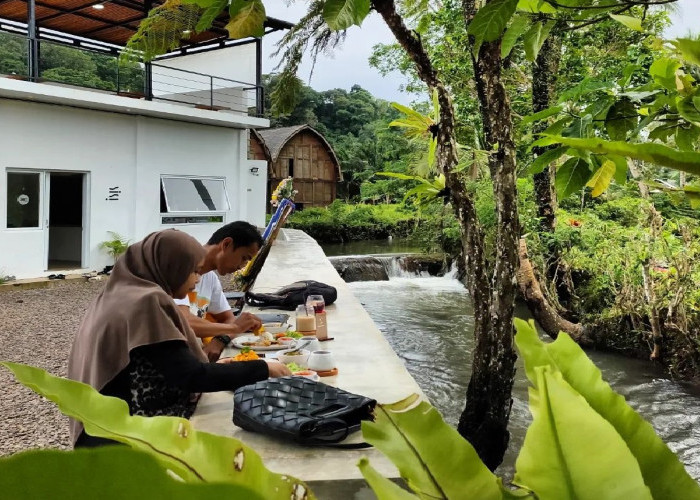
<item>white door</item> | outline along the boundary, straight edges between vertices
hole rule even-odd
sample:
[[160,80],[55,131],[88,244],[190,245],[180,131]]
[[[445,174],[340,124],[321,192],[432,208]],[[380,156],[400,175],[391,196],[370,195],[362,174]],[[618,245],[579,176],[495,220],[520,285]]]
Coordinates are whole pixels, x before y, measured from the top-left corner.
[[5,190],[6,200],[6,216],[3,222],[5,229],[3,236],[3,247],[9,250],[4,256],[0,265],[7,273],[30,277],[39,275],[46,269],[45,262],[46,249],[45,228],[45,185],[44,172],[33,170],[19,170],[8,169],[3,180],[7,182],[1,189]]
[[58,172],[54,171],[45,173],[45,205],[45,216],[46,266],[47,270],[65,271],[79,269],[83,267],[85,259],[84,223],[85,219],[85,194],[87,187],[86,174],[79,172]]

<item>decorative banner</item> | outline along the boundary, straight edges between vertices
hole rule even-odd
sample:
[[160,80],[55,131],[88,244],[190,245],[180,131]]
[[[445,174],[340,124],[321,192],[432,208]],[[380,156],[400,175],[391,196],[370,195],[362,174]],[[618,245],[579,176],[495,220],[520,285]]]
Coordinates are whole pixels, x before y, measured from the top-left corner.
[[28,195],[24,194],[22,194],[17,197],[17,202],[21,205],[23,206],[28,204],[30,200]]

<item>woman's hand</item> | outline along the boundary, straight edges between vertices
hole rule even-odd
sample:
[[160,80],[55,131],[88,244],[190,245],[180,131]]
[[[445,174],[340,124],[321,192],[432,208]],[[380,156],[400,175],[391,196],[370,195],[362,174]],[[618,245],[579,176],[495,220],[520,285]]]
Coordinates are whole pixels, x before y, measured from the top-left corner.
[[268,364],[269,376],[271,378],[281,377],[291,375],[291,372],[287,366],[280,362],[276,360],[264,360]]

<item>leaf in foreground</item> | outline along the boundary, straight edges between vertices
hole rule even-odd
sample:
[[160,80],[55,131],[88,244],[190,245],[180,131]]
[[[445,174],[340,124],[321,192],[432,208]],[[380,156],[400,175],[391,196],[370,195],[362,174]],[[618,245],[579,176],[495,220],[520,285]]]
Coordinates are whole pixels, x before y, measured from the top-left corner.
[[[516,318],[515,323],[517,331],[515,339],[519,351],[523,357],[527,377],[532,383],[536,382],[535,367],[548,365],[560,371],[565,381],[586,400],[591,407],[614,427],[624,440],[639,464],[642,475],[654,498],[658,500],[669,499],[700,500],[700,486],[690,477],[677,457],[655,432],[651,425],[647,422],[626,403],[624,397],[616,393],[602,378],[601,372],[586,355],[584,351],[565,333],[560,333],[556,341],[547,344],[541,341],[532,322],[528,323]],[[597,460],[597,455],[590,459]]]
[[143,499],[184,500],[203,500],[217,498],[240,498],[265,500],[264,496],[245,486],[229,484],[186,483],[170,477],[164,468],[151,456],[124,446],[109,446],[96,449],[86,449],[73,451],[37,450],[20,453],[0,460],[0,490],[3,498],[54,499],[98,498],[102,500]]
[[363,438],[384,453],[396,466],[409,487],[421,497],[434,498],[495,500],[503,497],[501,481],[482,463],[473,447],[442,419],[438,411],[425,401],[415,404],[419,396],[413,395],[405,400],[389,405],[378,405],[375,411],[375,422],[362,422]]
[[650,143],[630,143],[619,141],[607,141],[595,138],[585,139],[557,136],[545,136],[547,140],[539,145],[548,145],[560,143],[574,148],[599,154],[616,155],[644,161],[658,165],[684,171],[696,175],[700,175],[700,153],[679,151],[660,144]]
[[610,160],[605,160],[601,166],[593,175],[587,185],[587,186],[592,188],[591,197],[597,197],[606,191],[616,172],[616,166],[614,162]]
[[309,489],[301,481],[274,473],[265,468],[259,455],[252,449],[235,439],[195,430],[187,419],[173,417],[152,417],[130,416],[126,402],[120,399],[102,395],[89,385],[52,375],[38,368],[10,362],[1,362],[4,366],[13,372],[18,381],[54,402],[65,415],[82,421],[88,434],[125,443],[138,450],[146,452],[187,482],[222,482],[242,485],[252,489],[265,498],[290,498],[293,491]]
[[264,32],[264,23],[266,19],[266,12],[262,0],[233,0],[230,6],[230,19],[228,23],[225,27],[229,33],[229,37],[233,39],[239,39],[252,36],[259,37],[263,36]]
[[548,366],[537,366],[535,370],[535,387],[529,389],[530,407],[533,419],[516,463],[515,483],[532,490],[539,498],[563,500],[628,500],[653,500],[643,480],[638,464],[615,428],[589,406],[585,399],[565,382],[560,372]]
[[379,500],[416,500],[418,497],[405,490],[389,479],[384,477],[375,469],[370,465],[367,458],[362,458],[358,464],[358,466],[363,476]]
[[343,30],[348,28],[353,25],[360,26],[365,17],[369,14],[370,8],[370,0],[326,0],[323,7],[323,17],[332,30]]

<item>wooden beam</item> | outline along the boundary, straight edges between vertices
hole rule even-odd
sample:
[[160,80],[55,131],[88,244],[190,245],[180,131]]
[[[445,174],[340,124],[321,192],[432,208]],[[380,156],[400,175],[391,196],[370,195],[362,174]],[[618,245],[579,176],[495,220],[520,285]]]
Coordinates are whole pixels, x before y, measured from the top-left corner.
[[80,11],[87,8],[91,8],[92,6],[103,2],[100,0],[98,1],[94,1],[84,5],[77,7],[69,9],[62,9],[58,7],[55,9],[60,12],[39,18],[37,18],[37,22],[47,21],[68,14],[72,14]]
[[[94,21],[115,26],[119,26],[119,23],[92,15],[80,12],[69,12],[68,10],[49,4],[40,1],[36,1],[36,6],[38,6],[58,11],[63,15],[71,15]],[[73,34],[79,35],[79,33],[75,33]]]

